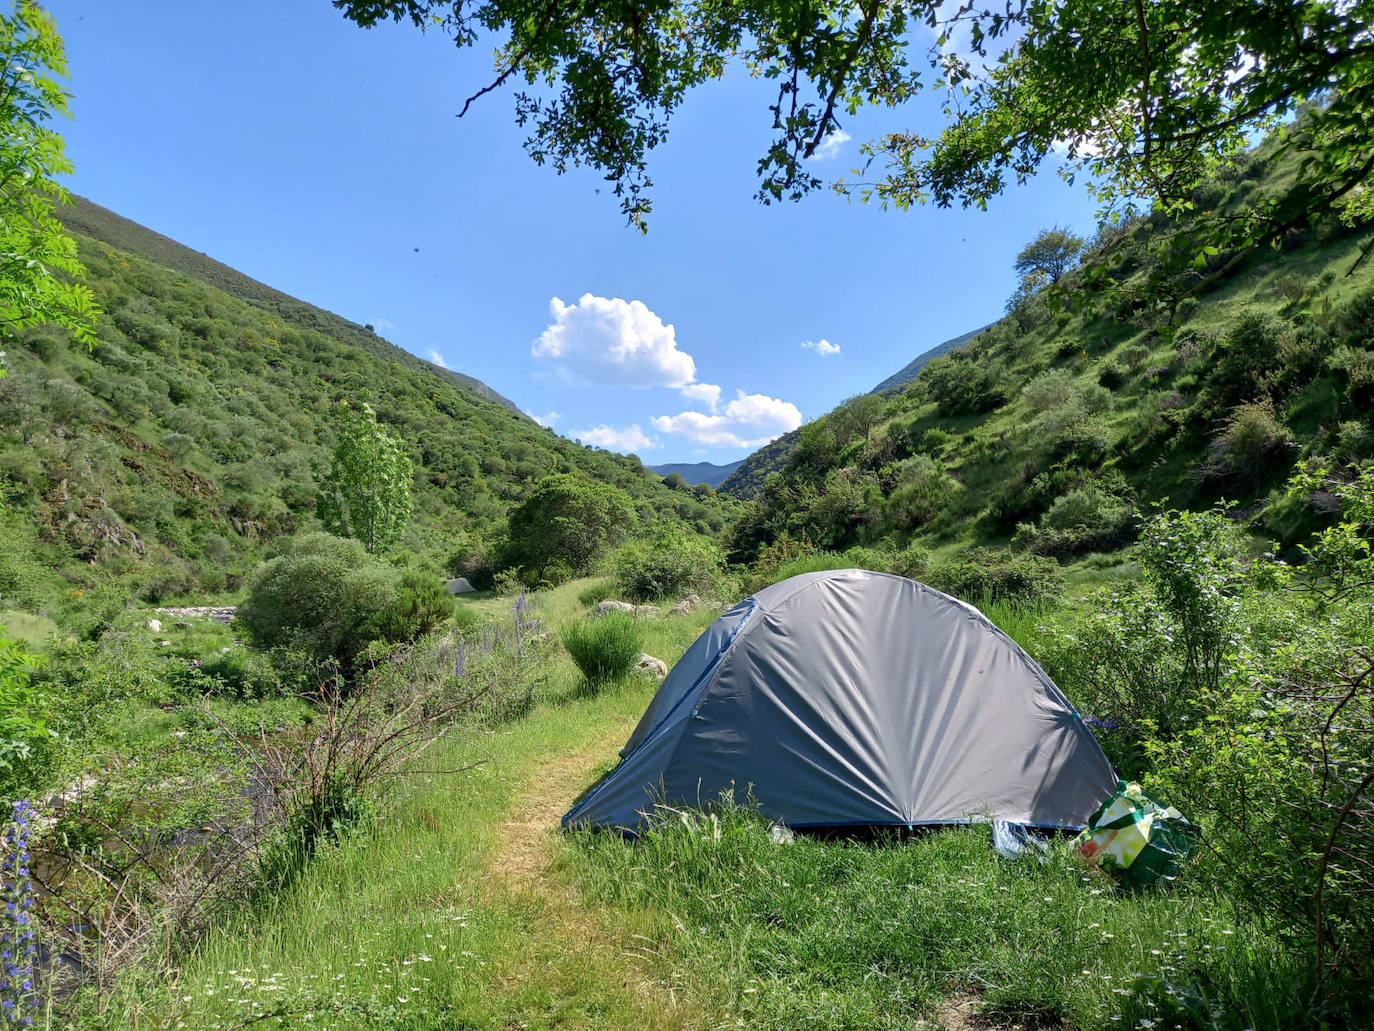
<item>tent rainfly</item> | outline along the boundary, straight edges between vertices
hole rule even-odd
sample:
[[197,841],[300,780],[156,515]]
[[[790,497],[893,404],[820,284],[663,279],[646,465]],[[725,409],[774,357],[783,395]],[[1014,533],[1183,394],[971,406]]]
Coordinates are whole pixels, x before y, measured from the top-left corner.
[[458,577],[447,581],[447,590],[450,595],[454,595],[468,593],[472,593],[474,589],[468,580],[463,577]]
[[1042,669],[976,608],[907,578],[850,569],[803,574],[770,586],[726,612],[691,646],[665,680],[621,752],[622,761],[563,816],[563,826],[600,826],[636,834],[654,802],[685,806],[711,803],[730,787],[738,800],[750,792],[764,814],[796,828],[909,827],[1002,820],[1042,828],[1080,829],[1118,779],[1083,719]]

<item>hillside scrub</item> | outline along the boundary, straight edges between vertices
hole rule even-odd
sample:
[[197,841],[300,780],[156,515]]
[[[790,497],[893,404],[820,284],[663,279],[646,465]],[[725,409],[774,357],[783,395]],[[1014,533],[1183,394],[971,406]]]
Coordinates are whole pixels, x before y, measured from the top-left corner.
[[[76,233],[88,285],[105,314],[98,319],[93,350],[53,326],[26,328],[4,346],[9,374],[0,380],[0,542],[0,588],[7,607],[48,611],[62,624],[107,625],[131,597],[147,601],[235,593],[281,540],[314,528],[319,489],[338,441],[338,398],[368,399],[380,427],[400,437],[412,466],[413,510],[397,547],[435,568],[445,567],[461,545],[463,572],[483,587],[501,566],[509,513],[543,477],[569,471],[626,492],[646,528],[685,525],[708,536],[722,530],[735,503],[727,496],[670,490],[632,458],[577,445],[494,402],[455,374],[433,368],[347,321],[285,296],[81,201],[65,214],[99,238]],[[216,269],[218,286],[198,278]]]

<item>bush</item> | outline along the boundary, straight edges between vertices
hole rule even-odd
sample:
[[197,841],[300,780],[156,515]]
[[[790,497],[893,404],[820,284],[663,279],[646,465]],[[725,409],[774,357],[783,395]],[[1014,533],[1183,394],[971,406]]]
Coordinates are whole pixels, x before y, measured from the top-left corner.
[[1276,418],[1272,402],[1268,398],[1255,403],[1242,405],[1236,409],[1223,430],[1210,444],[1207,460],[1201,471],[1204,478],[1221,480],[1244,486],[1255,486],[1266,481],[1279,465],[1286,463],[1294,444],[1293,434]]
[[238,609],[238,618],[255,645],[264,648],[290,648],[304,651],[318,661],[337,660],[348,670],[359,653],[373,640],[409,641],[451,614],[451,604],[438,578],[417,570],[402,571],[369,555],[359,541],[313,532],[291,541],[284,554],[262,566],[252,577],[245,602]]
[[562,643],[589,684],[598,686],[626,675],[634,668],[642,652],[642,639],[640,630],[634,619],[626,613],[612,612],[604,615],[585,618],[568,624],[562,631]]
[[1022,523],[1018,527],[1012,543],[1041,555],[1062,556],[1090,550],[1109,550],[1122,545],[1129,539],[1135,516],[1133,507],[1129,502],[1108,493],[1096,485],[1072,490],[1057,499],[1036,524]]
[[926,575],[926,581],[930,586],[959,598],[981,604],[1001,603],[1016,607],[1034,606],[1060,597],[1064,589],[1064,580],[1057,563],[1044,557],[984,548],[973,548],[963,552],[956,558],[931,568]]
[[694,593],[705,593],[712,588],[719,574],[722,562],[720,552],[712,541],[703,537],[678,531],[660,533],[651,540],[635,540],[624,545],[615,556],[613,564],[616,588],[620,596],[639,601],[652,601]]
[[1007,398],[1003,369],[997,365],[981,361],[962,351],[932,359],[921,371],[920,378],[929,397],[936,402],[942,415],[952,416],[987,412],[1003,404]]
[[902,462],[897,468],[897,483],[889,495],[886,506],[886,513],[893,525],[900,529],[910,530],[924,525],[946,508],[951,498],[962,489],[961,485],[949,475],[943,466],[927,455],[919,454]]
[[31,675],[42,663],[41,657],[30,653],[18,642],[0,635],[0,798],[10,799],[18,792],[34,786],[34,774],[50,760],[56,743],[56,732],[49,724],[52,715],[43,694],[31,684]]
[[1065,405],[1079,393],[1075,377],[1065,369],[1054,368],[1040,374],[1026,384],[1022,391],[1022,398],[1029,411],[1036,415]]

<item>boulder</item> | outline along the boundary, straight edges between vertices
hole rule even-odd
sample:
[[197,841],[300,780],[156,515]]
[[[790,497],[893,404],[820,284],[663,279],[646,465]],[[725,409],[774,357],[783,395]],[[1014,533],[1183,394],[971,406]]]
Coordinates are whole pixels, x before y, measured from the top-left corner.
[[689,614],[702,605],[702,601],[698,595],[693,594],[684,598],[674,606],[672,611],[679,614]]
[[633,612],[638,615],[649,616],[656,616],[660,615],[660,611],[656,606],[647,604],[633,607]]
[[668,668],[665,661],[642,652],[636,665],[636,669],[661,679],[667,676]]
[[163,629],[161,621],[157,619],[151,619],[147,621],[147,628],[154,633],[160,633]]
[[624,612],[632,614],[636,612],[636,607],[629,603],[612,599],[607,599],[598,603],[595,607],[594,612],[598,615],[604,615],[610,612]]

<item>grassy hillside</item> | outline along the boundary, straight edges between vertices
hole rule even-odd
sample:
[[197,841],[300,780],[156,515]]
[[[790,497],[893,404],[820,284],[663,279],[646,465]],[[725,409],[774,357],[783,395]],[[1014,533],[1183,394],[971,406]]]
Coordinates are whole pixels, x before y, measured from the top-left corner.
[[480,558],[504,531],[507,510],[542,476],[568,471],[618,486],[632,497],[642,526],[685,520],[704,533],[721,530],[726,502],[668,489],[637,460],[574,444],[496,402],[482,385],[422,362],[351,323],[288,297],[90,204],[77,207],[73,223],[101,236],[78,235],[92,290],[104,309],[95,349],[89,352],[55,329],[37,329],[7,345],[9,373],[0,383],[0,609],[89,614],[120,606],[136,595],[150,600],[232,591],[280,538],[312,525],[315,477],[333,450],[339,402],[367,403],[406,440],[414,463],[416,506],[405,548],[436,570],[456,554]]
[[[800,437],[800,431],[792,431],[771,442],[748,456],[733,469],[718,486],[721,491],[741,499],[752,499],[759,495],[768,476],[783,469],[790,459]],[[928,362],[966,344],[988,327],[982,328],[946,341],[923,353],[872,389],[871,394],[888,394],[898,390],[917,377]]]
[[[1205,272],[1180,282],[1174,299],[1151,296],[1144,287],[1161,215],[1106,232],[1096,245],[1122,286],[1114,295],[1092,289],[1080,272],[1067,277],[1061,305],[1040,293],[957,350],[927,363],[916,380],[880,404],[852,402],[801,428],[779,475],[768,480],[732,537],[733,558],[746,562],[782,540],[795,550],[881,544],[902,549],[915,541],[936,549],[1007,543],[1056,558],[1116,549],[1134,538],[1134,512],[1166,499],[1173,505],[1204,508],[1223,498],[1288,545],[1298,540],[1320,514],[1267,503],[1270,493],[1303,457],[1316,454],[1344,464],[1374,458],[1374,267],[1358,261],[1369,234],[1332,222],[1290,232],[1281,249],[1251,256],[1196,296],[1179,298]],[[1198,203],[1223,211],[1255,192],[1283,191],[1291,169],[1272,166],[1262,152],[1242,157],[1227,176],[1200,189]],[[757,475],[768,456],[760,452],[735,475]],[[1207,268],[1222,268],[1230,255],[1206,257]],[[782,440],[769,447],[779,458]]]
[[947,340],[922,353],[901,369],[875,386],[871,392],[877,394],[886,394],[902,388],[909,382],[916,379],[923,368],[933,359],[961,347],[989,327],[984,326],[980,328]]
[[428,372],[466,388],[524,417],[518,406],[476,378],[433,365],[386,341],[371,329],[297,299],[80,196],[72,196],[72,205],[59,207],[57,214],[70,230],[192,278],[277,315],[286,324],[319,331],[341,343],[352,344],[384,360]]

